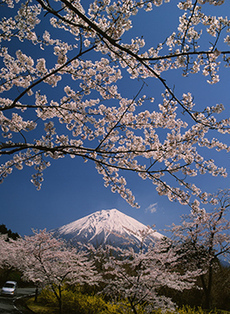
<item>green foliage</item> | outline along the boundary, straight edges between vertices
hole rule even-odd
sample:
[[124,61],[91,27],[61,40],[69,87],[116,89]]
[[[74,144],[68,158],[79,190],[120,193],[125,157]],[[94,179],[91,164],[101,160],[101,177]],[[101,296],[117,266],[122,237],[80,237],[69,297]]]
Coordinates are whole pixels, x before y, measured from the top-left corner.
[[54,314],[58,311],[55,311],[55,308],[53,309],[49,307],[45,306],[47,305],[43,305],[40,303],[36,303],[34,302],[34,298],[30,298],[26,303],[28,309],[29,308],[33,313],[40,314]]
[[[94,296],[83,294],[79,292],[67,290],[63,290],[62,293],[63,313],[74,314],[78,313],[79,314],[108,314],[129,313],[127,312],[123,312],[123,307],[121,310],[121,306],[107,302],[103,298],[99,296]],[[44,305],[45,304],[51,308],[57,308],[58,306],[57,300],[54,295],[52,291],[48,289],[44,289],[41,293],[39,297],[39,302]]]
[[7,234],[8,236],[8,238],[10,238],[14,240],[17,240],[15,239],[19,238],[19,234],[17,233],[12,232],[11,229],[7,229],[7,227],[3,224],[1,224],[0,227],[0,234]]
[[[133,313],[127,302],[123,301],[115,304],[107,302],[100,296],[92,296],[84,294],[80,292],[65,290],[63,293],[63,313],[74,314],[133,314]],[[39,299],[39,304],[34,304],[31,298],[27,303],[28,307],[33,310],[34,313],[41,314],[45,314],[47,313],[52,314],[58,313],[57,301],[51,291],[46,289],[41,292]],[[151,314],[214,314],[230,314],[230,312],[218,310],[213,310],[208,312],[200,307],[191,307],[186,305],[179,308],[175,311],[162,311],[161,309],[151,312]],[[145,309],[139,306],[137,309],[137,314],[146,314]],[[43,303],[43,306],[40,304]],[[44,306],[46,303],[46,307]]]
[[216,308],[224,310],[230,310],[230,267],[228,267],[220,266],[216,271],[213,277],[212,301],[212,304],[214,308]]
[[58,306],[57,301],[57,299],[54,294],[50,289],[43,289],[41,292],[40,296],[39,294],[39,302],[42,304],[53,307],[57,307]]
[[177,310],[173,312],[172,311],[162,312],[162,310],[154,311],[154,314],[188,314],[220,314],[220,311],[223,314],[229,314],[229,312],[223,313],[221,311],[217,310],[208,311],[203,309],[200,307],[192,307],[185,305],[183,306],[177,309]]
[[20,287],[23,287],[25,284],[26,283],[22,281],[22,275],[20,271],[16,270],[11,267],[5,268],[7,267],[4,267],[0,269],[0,286],[1,286],[8,280],[16,281]]
[[[188,306],[182,306],[179,310],[178,308],[178,313],[181,314],[207,314],[207,311],[203,309],[200,307],[195,308]],[[217,311],[212,311],[212,314],[215,314],[216,312]]]
[[[230,267],[223,266],[221,263],[215,265],[214,273],[212,274],[213,286],[211,291],[212,309],[218,308],[216,309],[220,310],[230,310]],[[201,279],[199,277],[196,282],[196,286],[200,287],[199,289],[195,288],[188,290],[181,291],[177,291],[164,287],[159,290],[161,294],[171,298],[174,303],[176,303],[178,307],[182,307],[185,303],[186,304],[192,307],[200,307],[205,308],[205,304],[204,291],[202,287]],[[203,277],[206,283],[208,280],[208,276],[205,274]]]
[[112,313],[116,314],[117,312],[117,306],[113,304],[106,303],[102,298],[98,296],[94,296],[84,295],[80,293],[74,293],[70,291],[64,291],[63,296],[63,306],[68,313],[76,313],[76,312],[80,314],[95,314],[99,313],[103,314]]

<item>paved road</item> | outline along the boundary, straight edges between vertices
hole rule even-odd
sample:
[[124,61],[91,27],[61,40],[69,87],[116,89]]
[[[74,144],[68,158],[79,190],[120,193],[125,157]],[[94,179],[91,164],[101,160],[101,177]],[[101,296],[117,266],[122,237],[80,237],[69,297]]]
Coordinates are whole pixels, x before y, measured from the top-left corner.
[[30,295],[34,294],[35,290],[34,288],[18,288],[17,293],[17,295],[13,297],[0,296],[0,314],[18,314],[23,313],[15,306],[15,302],[17,298],[21,298],[24,296]]

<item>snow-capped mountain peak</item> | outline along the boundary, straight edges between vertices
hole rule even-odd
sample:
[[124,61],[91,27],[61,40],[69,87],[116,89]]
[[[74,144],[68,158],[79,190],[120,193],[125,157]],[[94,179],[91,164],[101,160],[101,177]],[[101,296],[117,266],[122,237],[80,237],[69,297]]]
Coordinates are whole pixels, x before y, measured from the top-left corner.
[[[142,238],[140,231],[146,230],[150,231],[150,228],[139,222],[133,218],[124,214],[116,209],[112,209],[108,210],[101,210],[70,223],[59,228],[54,230],[54,235],[65,239],[73,244],[78,242],[85,243],[91,243],[96,246],[103,245],[103,244],[120,245],[128,240],[130,242],[137,244],[141,242]],[[160,233],[151,231],[151,235],[148,236],[149,240],[164,237]]]

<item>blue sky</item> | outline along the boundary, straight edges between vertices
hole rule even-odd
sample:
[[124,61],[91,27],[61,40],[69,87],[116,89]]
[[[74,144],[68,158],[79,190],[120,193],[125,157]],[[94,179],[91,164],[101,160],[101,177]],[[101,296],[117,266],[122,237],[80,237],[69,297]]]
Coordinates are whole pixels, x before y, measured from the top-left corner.
[[[128,187],[132,189],[140,206],[140,209],[131,208],[118,194],[113,194],[109,188],[105,188],[102,177],[97,172],[92,162],[85,163],[79,158],[72,159],[67,157],[53,162],[50,168],[45,171],[42,189],[38,192],[29,180],[34,170],[26,167],[21,171],[15,169],[0,187],[0,221],[13,231],[22,235],[31,233],[31,228],[38,229],[54,229],[98,210],[115,208],[147,225],[156,225],[156,230],[161,231],[167,225],[178,222],[181,214],[190,211],[188,207],[169,202],[167,198],[159,196],[151,182],[144,181],[132,174],[127,174]],[[227,114],[229,114],[229,101],[230,97],[229,80],[229,68],[222,72],[221,82],[213,86],[207,84],[204,77],[200,75],[181,79],[181,73],[171,72],[167,77],[171,86],[175,85],[178,94],[189,91],[195,94],[195,101],[205,106],[220,103],[225,105]],[[154,46],[172,32],[175,25],[177,25],[179,12],[172,3],[155,9],[153,13],[156,20],[152,20],[153,16],[149,14],[149,20],[144,20],[141,15],[136,15],[133,29],[130,33],[134,36],[147,35],[147,45],[153,41]],[[217,178],[207,175],[192,179],[204,189],[213,192],[220,188],[229,188],[229,179]],[[229,154],[223,153],[219,154],[212,152],[217,164],[229,169]],[[121,89],[130,97],[134,96],[136,91],[128,85],[123,85]],[[208,5],[206,9],[219,11],[225,13],[226,7],[212,7]],[[160,84],[156,83],[154,86],[150,85],[146,88],[158,90]],[[226,141],[230,144],[229,135]],[[207,150],[206,156],[211,153]]]

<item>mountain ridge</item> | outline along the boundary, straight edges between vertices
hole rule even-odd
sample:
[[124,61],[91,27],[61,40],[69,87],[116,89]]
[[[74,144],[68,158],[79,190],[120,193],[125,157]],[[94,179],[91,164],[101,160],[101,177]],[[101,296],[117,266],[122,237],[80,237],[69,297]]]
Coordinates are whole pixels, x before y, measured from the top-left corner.
[[90,243],[97,247],[98,246],[108,244],[116,246],[123,246],[128,241],[130,245],[135,246],[140,244],[142,240],[141,231],[145,230],[151,233],[145,239],[148,243],[163,237],[163,235],[153,230],[150,232],[151,228],[141,223],[135,219],[113,208],[105,210],[97,211],[91,214],[53,230],[54,236],[62,238],[74,245],[80,242],[81,244]]

